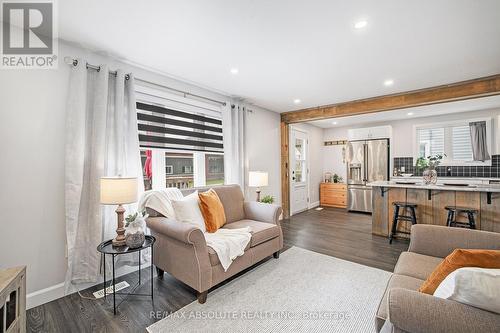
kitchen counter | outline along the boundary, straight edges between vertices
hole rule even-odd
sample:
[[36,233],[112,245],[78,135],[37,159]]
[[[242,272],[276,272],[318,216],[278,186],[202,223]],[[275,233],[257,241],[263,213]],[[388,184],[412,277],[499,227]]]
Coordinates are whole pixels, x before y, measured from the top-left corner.
[[[368,186],[377,187],[387,188],[391,187],[396,188],[407,188],[425,190],[453,191],[476,192],[483,192],[500,193],[500,185],[494,184],[474,184],[466,186],[458,186],[439,184],[439,183],[434,185],[430,184],[428,185],[421,182],[416,182],[415,184],[409,183],[403,183],[409,181],[407,177],[405,180],[392,181],[380,181],[372,182],[367,184]],[[448,181],[451,183],[460,183],[455,179]]]
[[[407,179],[394,179],[390,181],[378,181],[367,184],[372,187],[372,233],[377,235],[388,236],[392,225],[392,219],[395,207],[391,204],[396,201],[412,203],[416,205],[417,224],[446,225],[447,215],[446,206],[459,206],[477,209],[476,224],[477,229],[494,232],[500,232],[500,184],[476,183],[468,186],[444,185],[443,182],[456,183],[465,183],[465,179],[444,179],[440,177],[437,184],[433,185],[423,184],[421,178]],[[409,232],[412,224],[403,222],[398,224],[398,231]],[[458,215],[457,220],[461,222],[466,222],[466,216]],[[415,184],[403,183],[415,180]]]

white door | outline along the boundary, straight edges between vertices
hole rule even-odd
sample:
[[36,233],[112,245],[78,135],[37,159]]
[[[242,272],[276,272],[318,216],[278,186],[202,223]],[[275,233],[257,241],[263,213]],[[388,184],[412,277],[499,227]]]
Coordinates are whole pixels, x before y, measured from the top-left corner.
[[308,207],[308,137],[307,133],[295,129],[291,129],[290,136],[290,205],[291,215],[306,210]]

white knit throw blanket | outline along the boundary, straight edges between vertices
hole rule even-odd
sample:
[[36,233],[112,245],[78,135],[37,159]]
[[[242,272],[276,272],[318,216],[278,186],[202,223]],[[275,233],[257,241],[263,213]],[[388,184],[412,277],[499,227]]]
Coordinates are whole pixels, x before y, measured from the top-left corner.
[[233,261],[239,256],[243,255],[246,247],[251,239],[250,227],[244,227],[246,228],[232,229],[225,229],[223,228],[219,229],[214,233],[204,233],[207,245],[213,249],[216,252],[220,262],[226,272]]
[[139,202],[139,210],[142,211],[147,207],[152,209],[158,212],[164,216],[170,219],[175,219],[175,213],[170,200],[181,200],[184,196],[178,188],[166,188],[159,190],[154,190],[146,191],[142,196]]

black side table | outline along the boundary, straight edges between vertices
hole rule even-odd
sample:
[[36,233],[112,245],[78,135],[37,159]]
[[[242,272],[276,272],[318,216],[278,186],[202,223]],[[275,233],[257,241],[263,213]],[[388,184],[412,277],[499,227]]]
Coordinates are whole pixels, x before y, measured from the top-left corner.
[[[133,293],[134,290],[141,285],[141,268],[140,255],[142,250],[149,248],[151,248],[151,259],[153,256],[153,245],[156,240],[154,236],[146,235],[145,237],[145,241],[141,247],[132,249],[126,246],[116,247],[112,246],[112,240],[109,240],[102,243],[97,247],[97,251],[102,252],[104,270],[103,271],[104,298],[106,299],[106,254],[112,255],[112,270],[113,302],[113,312],[116,316],[116,307],[117,309],[115,294],[127,296],[117,305],[119,306],[129,295],[140,296],[150,296],[153,303],[154,302],[153,293],[153,264],[150,268],[150,272],[151,294],[141,294]],[[133,287],[132,291],[129,293],[121,293],[115,291],[115,257],[119,255],[132,253],[137,251],[139,254],[139,261],[138,270],[139,280],[137,285]]]

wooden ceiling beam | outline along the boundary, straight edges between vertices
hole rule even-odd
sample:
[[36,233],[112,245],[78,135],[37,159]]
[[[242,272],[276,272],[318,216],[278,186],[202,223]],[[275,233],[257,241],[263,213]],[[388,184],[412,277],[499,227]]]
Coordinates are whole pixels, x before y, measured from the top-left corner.
[[500,74],[456,83],[455,83],[401,93],[376,97],[329,105],[287,112],[281,114],[281,120],[286,124],[315,120],[379,112],[441,103],[464,100],[496,95],[500,95]]

